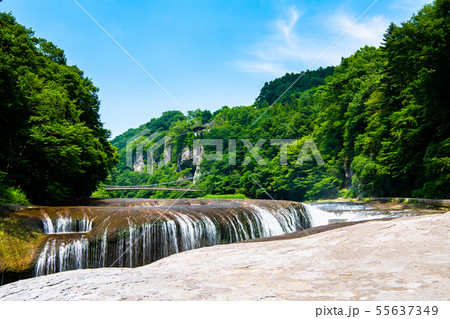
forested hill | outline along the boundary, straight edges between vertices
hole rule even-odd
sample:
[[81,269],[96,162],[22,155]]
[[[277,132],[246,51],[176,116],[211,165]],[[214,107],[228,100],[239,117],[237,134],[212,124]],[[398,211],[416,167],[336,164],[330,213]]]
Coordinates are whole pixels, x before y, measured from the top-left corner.
[[[268,198],[268,194],[279,199],[303,200],[341,196],[393,196],[441,198],[450,198],[450,156],[449,57],[450,51],[448,44],[450,25],[449,14],[450,0],[436,0],[433,4],[427,5],[409,20],[400,25],[390,24],[380,48],[364,47],[345,59],[336,67],[307,72],[289,94],[271,107],[267,107],[297,74],[290,74],[266,84],[253,106],[224,107],[212,114],[208,111],[193,111],[188,118],[177,111],[163,113],[162,117],[114,139],[113,144],[119,147],[120,163],[109,176],[106,184],[133,185],[169,182],[202,175],[194,186],[211,194],[243,194],[252,198]],[[146,143],[142,159],[134,158],[134,167],[126,167],[126,141],[147,128],[147,136],[155,132],[171,138],[166,144],[173,152],[164,154],[162,146],[155,153],[155,163],[170,156],[170,162],[165,165],[151,164],[152,174],[146,172],[149,168],[146,156],[148,148],[155,144],[155,140]],[[222,161],[203,161],[200,165],[194,165],[192,153],[193,139],[222,139],[224,148]],[[292,139],[298,141],[287,148],[287,165],[281,165],[280,145],[271,145],[269,139]],[[175,197],[179,193],[140,191],[114,194],[118,196],[159,197]],[[302,152],[302,147],[313,140],[323,158],[324,166]],[[262,162],[250,153],[243,139],[248,139],[253,146],[263,139],[259,152]],[[130,152],[147,137],[143,136],[127,146]],[[183,181],[179,186],[192,186],[191,181]],[[213,148],[205,147],[205,154],[213,154]],[[308,147],[310,156],[316,154]],[[323,80],[329,71],[330,76]]]
[[303,92],[314,87],[325,84],[325,78],[333,74],[334,67],[330,66],[325,68],[320,67],[319,69],[313,71],[307,70],[301,73],[286,73],[284,76],[264,84],[258,97],[256,98],[255,103],[261,105],[265,102],[269,105],[273,104],[278,99],[279,102],[286,102],[292,94],[295,93]]
[[101,180],[106,178],[110,169],[116,164],[116,149],[108,142],[109,132],[102,125],[99,114],[100,102],[97,95],[98,89],[77,66],[68,65],[63,50],[47,40],[34,37],[33,31],[17,23],[12,14],[0,13],[0,203],[27,203],[27,196],[35,203],[47,203],[62,199],[89,196]]

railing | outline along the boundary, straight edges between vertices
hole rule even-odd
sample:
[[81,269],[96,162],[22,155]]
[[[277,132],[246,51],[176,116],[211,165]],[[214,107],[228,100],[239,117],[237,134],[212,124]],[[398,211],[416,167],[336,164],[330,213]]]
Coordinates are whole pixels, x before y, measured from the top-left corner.
[[104,185],[103,187],[106,191],[123,190],[156,190],[177,191],[183,191],[196,192],[201,191],[203,190],[189,188],[185,188],[167,187],[157,187],[150,185],[143,185],[123,186],[114,186]]

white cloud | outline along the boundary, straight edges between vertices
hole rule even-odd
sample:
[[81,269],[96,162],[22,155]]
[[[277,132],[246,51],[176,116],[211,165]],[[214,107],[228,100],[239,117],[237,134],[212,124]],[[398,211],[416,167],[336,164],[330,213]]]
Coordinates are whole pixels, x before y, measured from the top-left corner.
[[345,13],[336,14],[332,20],[331,18],[332,23],[330,27],[334,26],[336,31],[341,34],[348,29],[343,40],[349,42],[353,47],[356,45],[360,47],[367,45],[377,46],[379,45],[386,30],[390,22],[383,17],[378,15],[353,24],[356,18],[352,17]]
[[[386,18],[380,15],[370,17],[366,16],[355,24],[356,16],[338,9],[334,15],[323,18],[319,17],[314,21],[314,25],[306,25],[301,19],[303,15],[293,6],[286,10],[284,18],[272,21],[272,32],[260,41],[251,45],[246,52],[246,57],[236,60],[234,64],[241,72],[264,73],[279,76],[289,72],[299,72],[306,68],[314,69],[319,66],[334,65],[339,64],[341,57],[346,57],[352,54],[358,49],[366,45],[379,46],[389,22]],[[325,50],[344,32],[347,32],[335,45],[324,54]]]
[[291,6],[288,11],[289,17],[287,21],[285,20],[278,20],[277,24],[279,29],[284,36],[286,40],[291,46],[294,45],[295,35],[293,32],[294,27],[297,21],[300,17],[301,15],[295,7],[296,6]]
[[318,55],[310,44],[315,42],[315,40],[300,37],[296,27],[298,21],[302,15],[295,6],[291,6],[286,12],[286,17],[283,19],[279,19],[272,23],[273,32],[258,43],[251,45],[247,52],[248,58],[235,61],[235,65],[243,72],[262,73],[268,73],[272,75],[284,75],[288,70],[286,63],[304,62],[312,59]]

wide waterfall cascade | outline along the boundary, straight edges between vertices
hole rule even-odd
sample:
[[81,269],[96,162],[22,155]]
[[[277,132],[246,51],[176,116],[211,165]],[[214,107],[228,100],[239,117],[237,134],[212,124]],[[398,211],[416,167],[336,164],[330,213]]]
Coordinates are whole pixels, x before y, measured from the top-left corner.
[[310,217],[311,227],[323,226],[328,224],[349,221],[357,221],[377,219],[398,217],[400,216],[406,216],[410,215],[408,211],[400,211],[378,210],[366,205],[358,203],[353,204],[336,202],[336,203],[324,202],[326,203],[303,204],[305,207]]
[[180,203],[168,200],[160,201],[118,201],[116,206],[99,207],[55,209],[42,209],[34,213],[42,220],[44,232],[50,234],[43,245],[35,266],[35,275],[44,275],[67,270],[104,267],[133,267],[142,266],[175,253],[208,246],[231,243],[256,238],[280,235],[311,227],[310,215],[300,203],[281,201],[247,200],[220,201],[185,200]]

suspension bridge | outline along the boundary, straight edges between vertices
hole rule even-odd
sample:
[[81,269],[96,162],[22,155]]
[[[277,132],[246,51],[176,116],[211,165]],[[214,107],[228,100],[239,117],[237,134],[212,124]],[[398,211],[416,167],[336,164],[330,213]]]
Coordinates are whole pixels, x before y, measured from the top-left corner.
[[196,192],[202,191],[202,190],[190,188],[165,187],[159,187],[151,185],[143,185],[123,186],[118,186],[104,185],[103,187],[106,191],[127,190],[156,190],[175,191]]
[[175,181],[165,182],[156,184],[146,185],[103,185],[104,190],[108,191],[125,190],[157,190],[172,191],[195,192],[200,192],[204,190],[199,189],[195,189],[191,187],[178,187],[162,186],[177,183],[183,182],[184,181],[193,179],[193,177],[189,177]]

